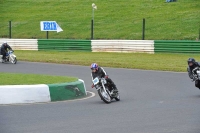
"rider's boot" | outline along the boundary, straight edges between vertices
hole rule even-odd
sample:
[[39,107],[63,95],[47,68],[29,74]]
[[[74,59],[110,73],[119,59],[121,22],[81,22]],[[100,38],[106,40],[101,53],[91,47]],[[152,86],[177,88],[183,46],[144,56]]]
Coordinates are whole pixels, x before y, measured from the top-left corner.
[[118,90],[115,84],[113,82],[112,86],[115,93],[119,92],[118,91]]
[[3,57],[2,58],[2,63],[6,62],[5,61]]

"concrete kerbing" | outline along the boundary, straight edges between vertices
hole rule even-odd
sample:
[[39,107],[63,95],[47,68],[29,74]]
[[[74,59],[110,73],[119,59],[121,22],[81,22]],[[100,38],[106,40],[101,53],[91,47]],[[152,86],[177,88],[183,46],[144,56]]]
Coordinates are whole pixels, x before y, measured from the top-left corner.
[[54,84],[50,84],[46,85],[47,84],[28,85],[6,85],[0,86],[0,104],[18,104],[29,103],[48,102],[54,101],[71,100],[81,98],[87,95],[85,85],[83,80],[79,79],[78,81],[67,83]]
[[26,103],[12,104],[0,104],[0,106],[20,106],[29,105],[33,105],[34,103],[34,105],[49,104],[61,103],[64,102],[62,103],[66,102],[70,102],[79,101],[85,100],[91,98],[95,96],[95,93],[93,92],[87,91],[87,96],[82,98],[74,99],[70,100],[58,101],[50,102],[52,101],[48,102],[44,102],[30,103]]
[[83,97],[87,95],[84,82],[84,81],[80,79],[77,81],[68,83],[52,84],[48,84],[49,89],[50,93],[51,101],[55,101],[70,100]]

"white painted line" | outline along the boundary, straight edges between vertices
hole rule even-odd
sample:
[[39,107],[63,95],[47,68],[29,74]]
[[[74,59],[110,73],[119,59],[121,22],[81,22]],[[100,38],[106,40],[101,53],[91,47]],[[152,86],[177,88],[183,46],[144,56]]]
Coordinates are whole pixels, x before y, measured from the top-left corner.
[[14,104],[4,105],[0,105],[1,106],[14,106],[18,105],[16,106],[23,105],[29,105],[42,104],[51,104],[63,102],[67,102],[78,101],[85,100],[91,98],[95,96],[95,93],[87,91],[87,93],[91,93],[91,96],[83,98],[71,100],[58,101],[50,102],[34,103],[30,103],[26,104],[28,103],[22,104],[24,103],[20,104]]

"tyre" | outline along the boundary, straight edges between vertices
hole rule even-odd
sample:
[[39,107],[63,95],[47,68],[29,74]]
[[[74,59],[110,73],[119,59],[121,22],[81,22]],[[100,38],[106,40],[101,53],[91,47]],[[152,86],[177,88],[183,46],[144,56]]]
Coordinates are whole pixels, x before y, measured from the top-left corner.
[[17,62],[17,58],[15,58],[13,62],[13,64],[16,64]]
[[116,101],[120,101],[120,96],[118,92],[117,95],[115,98]]
[[15,59],[11,62],[14,64],[18,63],[17,62],[17,58],[13,58]]
[[111,99],[112,100],[109,94],[102,89],[99,89],[98,92],[99,95],[104,102],[108,104],[111,103]]

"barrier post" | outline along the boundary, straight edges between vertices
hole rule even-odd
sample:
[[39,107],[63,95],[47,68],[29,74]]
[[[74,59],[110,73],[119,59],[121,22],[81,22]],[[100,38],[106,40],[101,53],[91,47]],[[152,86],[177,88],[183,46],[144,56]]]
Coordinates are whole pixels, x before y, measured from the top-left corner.
[[143,18],[143,22],[142,35],[142,40],[145,40],[145,18]]
[[11,40],[11,21],[9,21],[9,37]]
[[91,40],[92,40],[94,36],[93,35],[93,20],[91,20]]
[[46,37],[48,40],[48,30],[46,33]]

